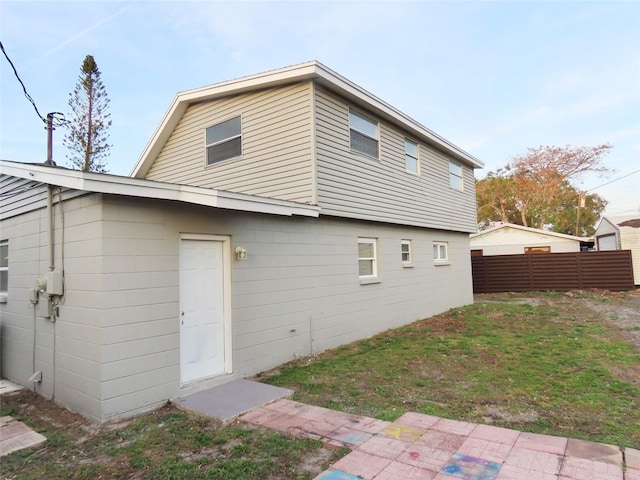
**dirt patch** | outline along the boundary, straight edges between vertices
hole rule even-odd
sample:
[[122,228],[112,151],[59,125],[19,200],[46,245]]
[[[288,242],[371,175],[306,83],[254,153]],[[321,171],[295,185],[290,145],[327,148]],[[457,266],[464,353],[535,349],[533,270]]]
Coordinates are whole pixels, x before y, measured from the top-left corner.
[[626,292],[615,292],[599,289],[577,290],[556,294],[544,294],[533,297],[529,294],[510,292],[486,294],[479,294],[474,296],[475,302],[490,302],[528,304],[538,306],[543,305],[551,307],[562,316],[574,318],[590,319],[596,317],[603,319],[610,325],[618,329],[622,338],[633,345],[636,351],[640,351],[640,289]]

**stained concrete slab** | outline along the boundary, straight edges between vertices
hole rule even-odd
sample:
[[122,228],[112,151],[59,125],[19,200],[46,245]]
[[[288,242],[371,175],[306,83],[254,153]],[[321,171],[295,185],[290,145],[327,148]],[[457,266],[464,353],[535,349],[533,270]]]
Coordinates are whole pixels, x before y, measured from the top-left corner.
[[620,465],[622,465],[622,452],[618,446],[611,445],[588,441],[577,439],[569,439],[568,441],[565,455],[568,457],[573,457],[595,461]]
[[289,397],[293,394],[292,390],[243,379],[231,381],[222,385],[186,396],[177,398],[171,401],[178,407],[194,413],[216,418],[226,423],[249,411],[281,399]]

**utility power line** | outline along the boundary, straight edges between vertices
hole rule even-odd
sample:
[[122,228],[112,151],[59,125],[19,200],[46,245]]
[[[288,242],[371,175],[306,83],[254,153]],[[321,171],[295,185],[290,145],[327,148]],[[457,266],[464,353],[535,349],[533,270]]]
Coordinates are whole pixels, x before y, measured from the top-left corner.
[[598,186],[585,191],[584,193],[586,193],[602,187],[618,181],[623,179],[627,177],[640,172],[640,169],[634,171],[617,178],[605,183]]
[[[0,48],[5,57],[11,66],[13,70],[15,76],[22,88],[25,96],[32,105],[36,113],[42,122],[46,124],[48,123],[48,120],[40,113],[34,100],[28,92],[23,82],[18,73],[16,68],[7,53],[1,41],[0,42]],[[64,126],[67,122],[63,115],[59,112],[54,112],[52,119],[53,119],[52,126]],[[62,118],[55,118],[55,115],[62,115]]]

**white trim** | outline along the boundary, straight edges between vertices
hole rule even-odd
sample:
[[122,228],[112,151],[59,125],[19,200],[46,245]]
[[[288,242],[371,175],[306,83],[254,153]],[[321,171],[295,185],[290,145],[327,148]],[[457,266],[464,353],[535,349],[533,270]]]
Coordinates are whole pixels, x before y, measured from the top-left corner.
[[[348,120],[350,137],[350,151],[379,161],[381,156],[380,147],[380,123],[366,115],[361,113],[357,110],[349,108],[349,116]],[[375,141],[376,143],[376,155],[374,156],[366,152],[354,148],[353,143],[351,140],[351,130],[362,136]],[[375,127],[376,136],[374,137],[354,126],[351,120],[352,115],[370,124]]]
[[[243,139],[243,116],[240,114],[226,119],[204,128],[204,141],[205,145],[204,152],[204,168],[206,169],[224,163],[241,158],[242,158],[244,150]],[[208,152],[209,147],[213,147],[223,143],[227,142],[240,137],[240,154],[235,156],[224,159],[213,163],[209,163]],[[240,118],[240,133],[208,145],[207,138],[207,131],[211,128],[217,127],[221,124],[235,119],[236,118]]]
[[[438,247],[438,256],[434,255],[434,263],[437,265],[449,265],[449,259],[448,242],[442,241],[433,241],[433,247]],[[441,245],[445,247],[445,258],[440,258],[440,249]]]
[[82,191],[158,199],[170,200],[225,209],[289,216],[297,215],[318,218],[321,207],[282,200],[192,186],[174,184],[114,175],[101,174],[35,164],[25,164],[0,160],[0,173],[46,184],[50,184]]
[[[464,166],[460,163],[454,160],[449,159],[449,180],[450,188],[459,191],[464,191]],[[452,172],[452,166],[459,168],[460,174]],[[457,180],[455,185],[452,184],[455,183],[451,180],[455,178]]]
[[318,201],[318,148],[316,114],[317,114],[316,101],[316,86],[313,82],[310,89],[311,99],[311,121],[309,125],[312,153],[311,162],[311,175],[312,181],[311,204],[317,205]]
[[[405,137],[405,171],[410,174],[420,176],[420,144],[412,139]],[[416,164],[416,171],[409,170],[407,167],[407,160],[406,162],[407,157],[415,158]],[[414,144],[416,147],[416,155],[415,157],[407,152],[407,142]]]
[[0,290],[0,303],[6,303],[8,296],[9,269],[9,259],[10,255],[9,246],[9,239],[0,240],[0,247],[7,246],[7,266],[0,266],[0,272],[7,272],[7,290]]
[[[367,237],[357,237],[358,251],[358,277],[361,282],[367,282],[370,280],[378,280],[378,267],[377,265],[378,261],[377,242],[377,238]],[[359,271],[360,265],[360,260],[371,261],[372,263],[372,275],[360,275]],[[373,255],[370,257],[360,257],[359,246],[361,244],[369,244],[373,246]]]
[[251,91],[305,81],[314,81],[387,121],[409,132],[420,140],[444,151],[458,160],[474,168],[482,168],[484,163],[364,89],[315,60],[300,64],[219,83],[178,93],[169,107],[131,172],[130,176],[139,178],[144,177],[188,107],[192,103],[208,101],[225,96],[235,95]]
[[[412,266],[413,260],[412,244],[412,240],[408,239],[401,239],[401,263],[402,263],[403,267],[407,267]],[[408,247],[408,260],[405,261],[402,257],[405,252],[402,250],[402,246],[404,246],[405,245],[409,246]]]
[[[224,375],[228,375],[233,373],[233,341],[232,294],[231,290],[232,286],[231,277],[231,236],[201,234],[181,233],[179,237],[181,243],[184,240],[213,241],[222,242],[224,287],[223,295],[224,309],[223,313],[224,325],[224,347],[225,351],[224,368]],[[181,387],[188,386],[188,385],[181,385]]]
[[504,228],[508,228],[533,233],[548,235],[548,236],[578,241],[589,241],[589,237],[579,237],[571,235],[559,233],[551,231],[534,228],[505,222],[501,224],[470,235],[470,239],[477,238],[486,235]]

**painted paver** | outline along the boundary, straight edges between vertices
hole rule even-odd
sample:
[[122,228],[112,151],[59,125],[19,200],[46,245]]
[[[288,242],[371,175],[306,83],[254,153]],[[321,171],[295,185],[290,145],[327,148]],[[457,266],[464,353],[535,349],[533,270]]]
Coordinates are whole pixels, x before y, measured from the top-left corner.
[[400,479],[452,480],[456,479],[473,480],[640,480],[640,451],[626,448],[626,470],[623,469],[623,453],[618,447],[599,443],[524,432],[492,426],[463,422],[410,412],[392,423],[303,404],[288,399],[278,401],[248,413],[239,418],[249,423],[281,431],[290,435],[317,439],[331,446],[346,447],[353,450],[314,480],[383,480]]

